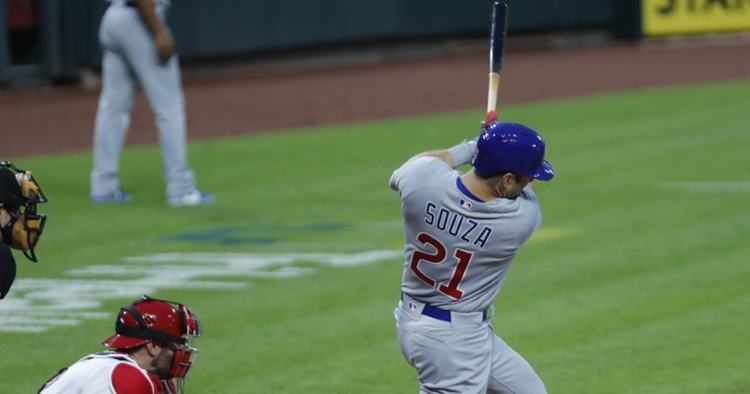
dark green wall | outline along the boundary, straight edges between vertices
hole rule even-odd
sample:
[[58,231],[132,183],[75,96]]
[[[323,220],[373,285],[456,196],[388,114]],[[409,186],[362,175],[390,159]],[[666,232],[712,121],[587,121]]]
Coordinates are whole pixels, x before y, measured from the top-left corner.
[[[378,40],[390,40],[431,37],[480,36],[489,30],[491,1],[483,0],[462,1],[458,0],[268,0],[179,0],[174,2],[169,18],[182,57],[223,55],[299,47]],[[613,0],[506,0],[509,7],[509,34],[527,32],[607,26],[613,18]]]
[[[242,56],[278,50],[284,51],[342,44],[355,45],[370,42],[467,37],[482,37],[488,34],[492,0],[174,0],[168,19],[176,40],[178,52],[183,60],[224,56]],[[48,78],[64,80],[76,77],[80,66],[99,67],[101,55],[97,35],[100,19],[109,4],[104,0],[38,0],[44,28],[44,38],[39,44],[44,55],[41,70]],[[599,27],[608,28],[614,24],[616,2],[640,0],[505,0],[509,7],[509,35]],[[7,62],[3,56],[7,48],[0,33],[0,79],[9,74]],[[0,20],[0,31],[4,31],[4,20]]]

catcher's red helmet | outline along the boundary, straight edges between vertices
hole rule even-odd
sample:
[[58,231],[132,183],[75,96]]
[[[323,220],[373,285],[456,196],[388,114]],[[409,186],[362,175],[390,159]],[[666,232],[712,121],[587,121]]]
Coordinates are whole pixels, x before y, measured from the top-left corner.
[[177,304],[151,298],[144,295],[142,299],[121,308],[116,321],[115,328],[116,334],[105,340],[102,344],[118,349],[127,349],[141,345],[151,341],[170,342],[180,345],[187,344],[187,336],[196,337],[200,336],[200,324],[195,314],[182,304]]
[[196,315],[188,308],[181,304],[162,300],[154,299],[144,295],[141,299],[121,308],[116,321],[115,328],[116,334],[103,341],[104,345],[117,349],[128,349],[145,344],[152,341],[176,343],[179,347],[175,352],[171,369],[171,376],[178,379],[184,379],[193,363],[198,350],[192,346],[193,340],[201,336],[201,330],[200,323]]

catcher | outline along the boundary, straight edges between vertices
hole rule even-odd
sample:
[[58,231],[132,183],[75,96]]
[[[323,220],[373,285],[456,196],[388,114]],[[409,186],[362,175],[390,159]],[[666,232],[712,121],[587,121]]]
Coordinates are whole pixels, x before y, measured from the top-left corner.
[[37,204],[46,203],[47,199],[38,183],[29,171],[20,170],[11,163],[3,160],[0,164],[0,231],[2,239],[0,246],[0,300],[6,296],[16,276],[16,264],[10,248],[21,250],[28,259],[34,262],[38,261],[35,253],[35,249],[45,226],[46,215],[37,213]]
[[115,334],[102,343],[114,350],[92,354],[82,358],[70,366],[61,370],[43,385],[37,394],[58,394],[67,393],[90,394],[183,394],[185,390],[185,379],[199,350],[192,346],[195,339],[201,336],[201,328],[197,316],[183,304],[151,298],[145,295],[138,300],[121,308],[115,323]]

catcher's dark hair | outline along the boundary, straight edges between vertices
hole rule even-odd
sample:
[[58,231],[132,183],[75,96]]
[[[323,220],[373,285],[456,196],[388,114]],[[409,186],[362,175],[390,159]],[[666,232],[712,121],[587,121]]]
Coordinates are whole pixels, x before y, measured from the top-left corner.
[[117,351],[127,354],[131,355],[136,353],[142,349],[146,346],[146,343],[139,345],[133,347],[121,349],[117,349]]

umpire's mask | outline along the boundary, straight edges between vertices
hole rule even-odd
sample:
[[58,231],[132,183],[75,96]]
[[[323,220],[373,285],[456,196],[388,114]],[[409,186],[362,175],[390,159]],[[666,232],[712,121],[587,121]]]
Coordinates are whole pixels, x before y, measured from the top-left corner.
[[0,228],[3,242],[12,248],[21,250],[28,259],[34,262],[38,261],[34,251],[43,231],[46,221],[46,215],[37,212],[37,204],[44,203],[48,201],[39,184],[30,172],[19,169],[9,162],[3,161],[0,165],[0,201],[3,205],[3,209],[10,215],[11,219],[8,223]]

